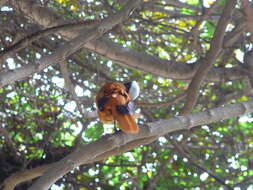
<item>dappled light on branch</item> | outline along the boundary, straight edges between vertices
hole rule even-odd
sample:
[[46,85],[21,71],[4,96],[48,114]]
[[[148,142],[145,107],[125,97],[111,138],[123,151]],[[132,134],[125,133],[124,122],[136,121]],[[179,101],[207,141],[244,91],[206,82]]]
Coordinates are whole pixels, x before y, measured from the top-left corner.
[[37,190],[58,189],[102,190],[117,189],[123,190],[208,189],[234,189],[239,190],[252,189],[253,171],[253,136],[252,123],[253,103],[252,99],[253,77],[253,2],[249,0],[153,0],[27,0],[0,0],[0,157],[0,190]]

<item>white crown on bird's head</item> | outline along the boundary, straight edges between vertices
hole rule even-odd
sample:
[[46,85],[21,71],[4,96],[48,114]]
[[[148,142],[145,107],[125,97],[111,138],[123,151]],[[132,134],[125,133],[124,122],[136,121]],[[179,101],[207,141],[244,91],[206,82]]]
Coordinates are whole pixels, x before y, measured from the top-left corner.
[[132,81],[130,82],[124,83],[125,87],[126,85],[127,91],[132,99],[133,100],[134,100],[139,96],[140,92],[140,88],[137,82],[136,81]]

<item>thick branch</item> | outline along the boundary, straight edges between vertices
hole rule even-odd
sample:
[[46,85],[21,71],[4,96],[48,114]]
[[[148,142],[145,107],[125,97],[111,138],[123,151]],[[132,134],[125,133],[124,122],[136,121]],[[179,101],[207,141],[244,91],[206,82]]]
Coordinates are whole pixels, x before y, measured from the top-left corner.
[[5,179],[3,183],[4,187],[4,189],[2,190],[13,190],[17,184],[18,185],[20,183],[27,181],[28,181],[42,175],[44,175],[42,174],[52,166],[49,163],[48,165],[44,165],[36,168],[25,171],[18,172],[12,175],[6,179]]
[[221,17],[219,21],[212,40],[210,49],[207,54],[205,59],[203,61],[199,67],[199,68],[192,80],[187,90],[187,94],[186,101],[185,105],[182,111],[182,114],[185,114],[190,113],[197,101],[200,85],[206,76],[209,70],[215,62],[218,56],[222,49],[223,39],[224,41],[225,31],[227,26],[230,21],[230,18],[235,6],[237,2],[236,0],[230,0],[229,2],[228,0],[224,9]]
[[[185,80],[186,79],[191,79],[194,75],[197,69],[191,65],[182,63],[177,63],[175,64],[166,60],[161,59],[155,56],[151,56],[147,54],[123,47],[120,45],[109,40],[104,38],[99,38],[101,39],[95,41],[91,41],[85,44],[85,48],[95,52],[108,58],[125,67],[128,67],[144,71],[156,75],[173,79]],[[46,7],[42,7],[33,0],[24,0],[22,1],[11,1],[13,6],[18,10],[21,10],[25,16],[31,19],[46,28],[51,27],[58,25],[66,24],[67,22],[54,12],[50,9]],[[236,80],[244,78],[245,74],[240,69],[234,68],[213,68],[215,69],[210,69],[210,71],[207,75],[206,81],[217,82],[227,80]],[[8,71],[0,73],[0,78],[5,78],[6,84],[17,80],[17,78],[23,78],[29,75],[21,72],[16,72],[15,78],[10,75],[13,71]],[[65,31],[58,32],[67,39],[71,39],[75,37],[79,34],[80,30],[65,30]],[[33,72],[38,72],[38,70]]]
[[[253,9],[251,5],[248,0],[241,0],[244,13],[245,13],[245,18],[247,25],[246,24],[247,31],[251,33],[250,38],[251,43],[253,43]],[[241,65],[243,68],[249,79],[251,86],[252,89],[253,87],[253,73],[252,75],[253,67],[253,50],[247,52],[245,52],[244,57],[244,64]]]
[[245,114],[253,112],[253,101],[248,101],[246,102],[238,103],[230,105],[227,105],[213,109],[198,113],[191,114],[184,116],[179,116],[150,123],[146,126],[140,127],[140,131],[139,134],[135,135],[120,133],[105,136],[98,140],[87,145],[80,147],[80,149],[72,153],[63,159],[58,162],[39,179],[29,190],[45,190],[49,188],[55,181],[64,175],[78,166],[84,164],[90,163],[95,161],[100,160],[112,155],[135,148],[141,144],[146,144],[150,143],[155,140],[160,136],[166,135],[168,133],[186,129],[190,129],[197,126],[202,125],[206,125],[215,122]]
[[14,70],[6,72],[3,72],[0,76],[0,87],[1,87],[9,83],[14,81],[19,80],[32,74],[40,71],[49,66],[63,61],[70,55],[82,47],[87,42],[98,38],[102,36],[106,32],[112,29],[116,25],[120,23],[129,16],[132,10],[136,8],[140,4],[140,0],[136,1],[130,0],[123,9],[116,14],[109,17],[105,19],[90,29],[85,30],[80,32],[82,33],[61,47],[57,48],[53,54],[47,55],[42,58],[35,64],[30,64]]
[[7,3],[9,1],[7,0],[0,0],[0,7]]
[[252,44],[253,42],[253,10],[251,6],[251,5],[248,0],[241,0],[243,9],[245,15],[245,19],[247,24],[246,26],[248,31],[249,32],[251,33],[250,40]]
[[16,52],[23,48],[34,41],[38,40],[40,38],[57,32],[60,31],[68,29],[69,30],[75,28],[80,28],[85,26],[85,27],[90,24],[91,26],[93,22],[93,26],[94,25],[94,21],[90,20],[91,21],[87,21],[80,23],[75,23],[65,24],[57,26],[54,26],[50,28],[47,28],[43,30],[35,32],[29,35],[18,41],[14,44],[8,47],[1,51],[0,52],[0,58],[6,56],[11,53]]

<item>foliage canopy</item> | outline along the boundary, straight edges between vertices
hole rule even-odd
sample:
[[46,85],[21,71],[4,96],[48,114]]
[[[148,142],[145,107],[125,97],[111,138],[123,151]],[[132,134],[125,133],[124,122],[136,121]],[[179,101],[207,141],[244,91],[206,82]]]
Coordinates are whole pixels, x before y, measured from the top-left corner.
[[[141,88],[141,94],[137,101],[137,109],[144,117],[138,120],[140,125],[154,121],[172,117],[181,113],[186,101],[185,93],[199,65],[206,64],[207,56],[211,48],[217,27],[227,1],[203,0],[158,0],[154,1],[144,0],[128,19],[115,27],[98,40],[97,46],[88,45],[80,49],[66,59],[47,67],[41,71],[26,76],[20,80],[12,79],[0,88],[0,182],[16,172],[56,162],[83,144],[87,144],[96,140],[106,133],[113,133],[114,125],[102,125],[97,118],[87,116],[87,112],[95,113],[96,108],[94,102],[97,90],[107,81],[137,81]],[[96,189],[100,190],[115,189],[125,190],[130,189],[160,190],[171,189],[223,189],[228,188],[253,189],[253,144],[252,115],[247,115],[239,118],[234,118],[209,125],[199,127],[189,131],[179,131],[162,137],[148,145],[136,147],[134,150],[77,168],[59,180],[52,189],[78,189],[83,190]],[[54,53],[56,49],[64,45],[79,32],[81,28],[89,28],[122,9],[125,5],[125,0],[91,0],[87,1],[75,0],[30,1],[23,0],[19,2],[11,1],[1,4],[0,19],[0,51],[1,68],[0,79],[2,73],[36,63],[44,56]],[[192,112],[198,112],[225,104],[246,101],[251,95],[251,87],[246,75],[241,68],[244,53],[251,49],[251,45],[240,3],[238,2],[224,33],[221,47],[198,92],[198,98]],[[31,185],[32,180],[18,185],[16,189],[26,189]],[[140,65],[133,61],[133,57],[140,61]],[[146,67],[142,60],[148,60]]]

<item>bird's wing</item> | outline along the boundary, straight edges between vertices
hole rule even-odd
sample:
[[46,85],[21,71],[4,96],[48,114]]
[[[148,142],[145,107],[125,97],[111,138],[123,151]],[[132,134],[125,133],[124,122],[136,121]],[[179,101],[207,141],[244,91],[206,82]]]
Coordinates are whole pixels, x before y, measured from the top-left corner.
[[107,85],[104,85],[97,94],[96,98],[97,112],[100,120],[104,123],[112,123],[114,119],[113,118],[112,112],[111,109],[111,105],[109,104],[110,96],[108,96],[105,92]]

